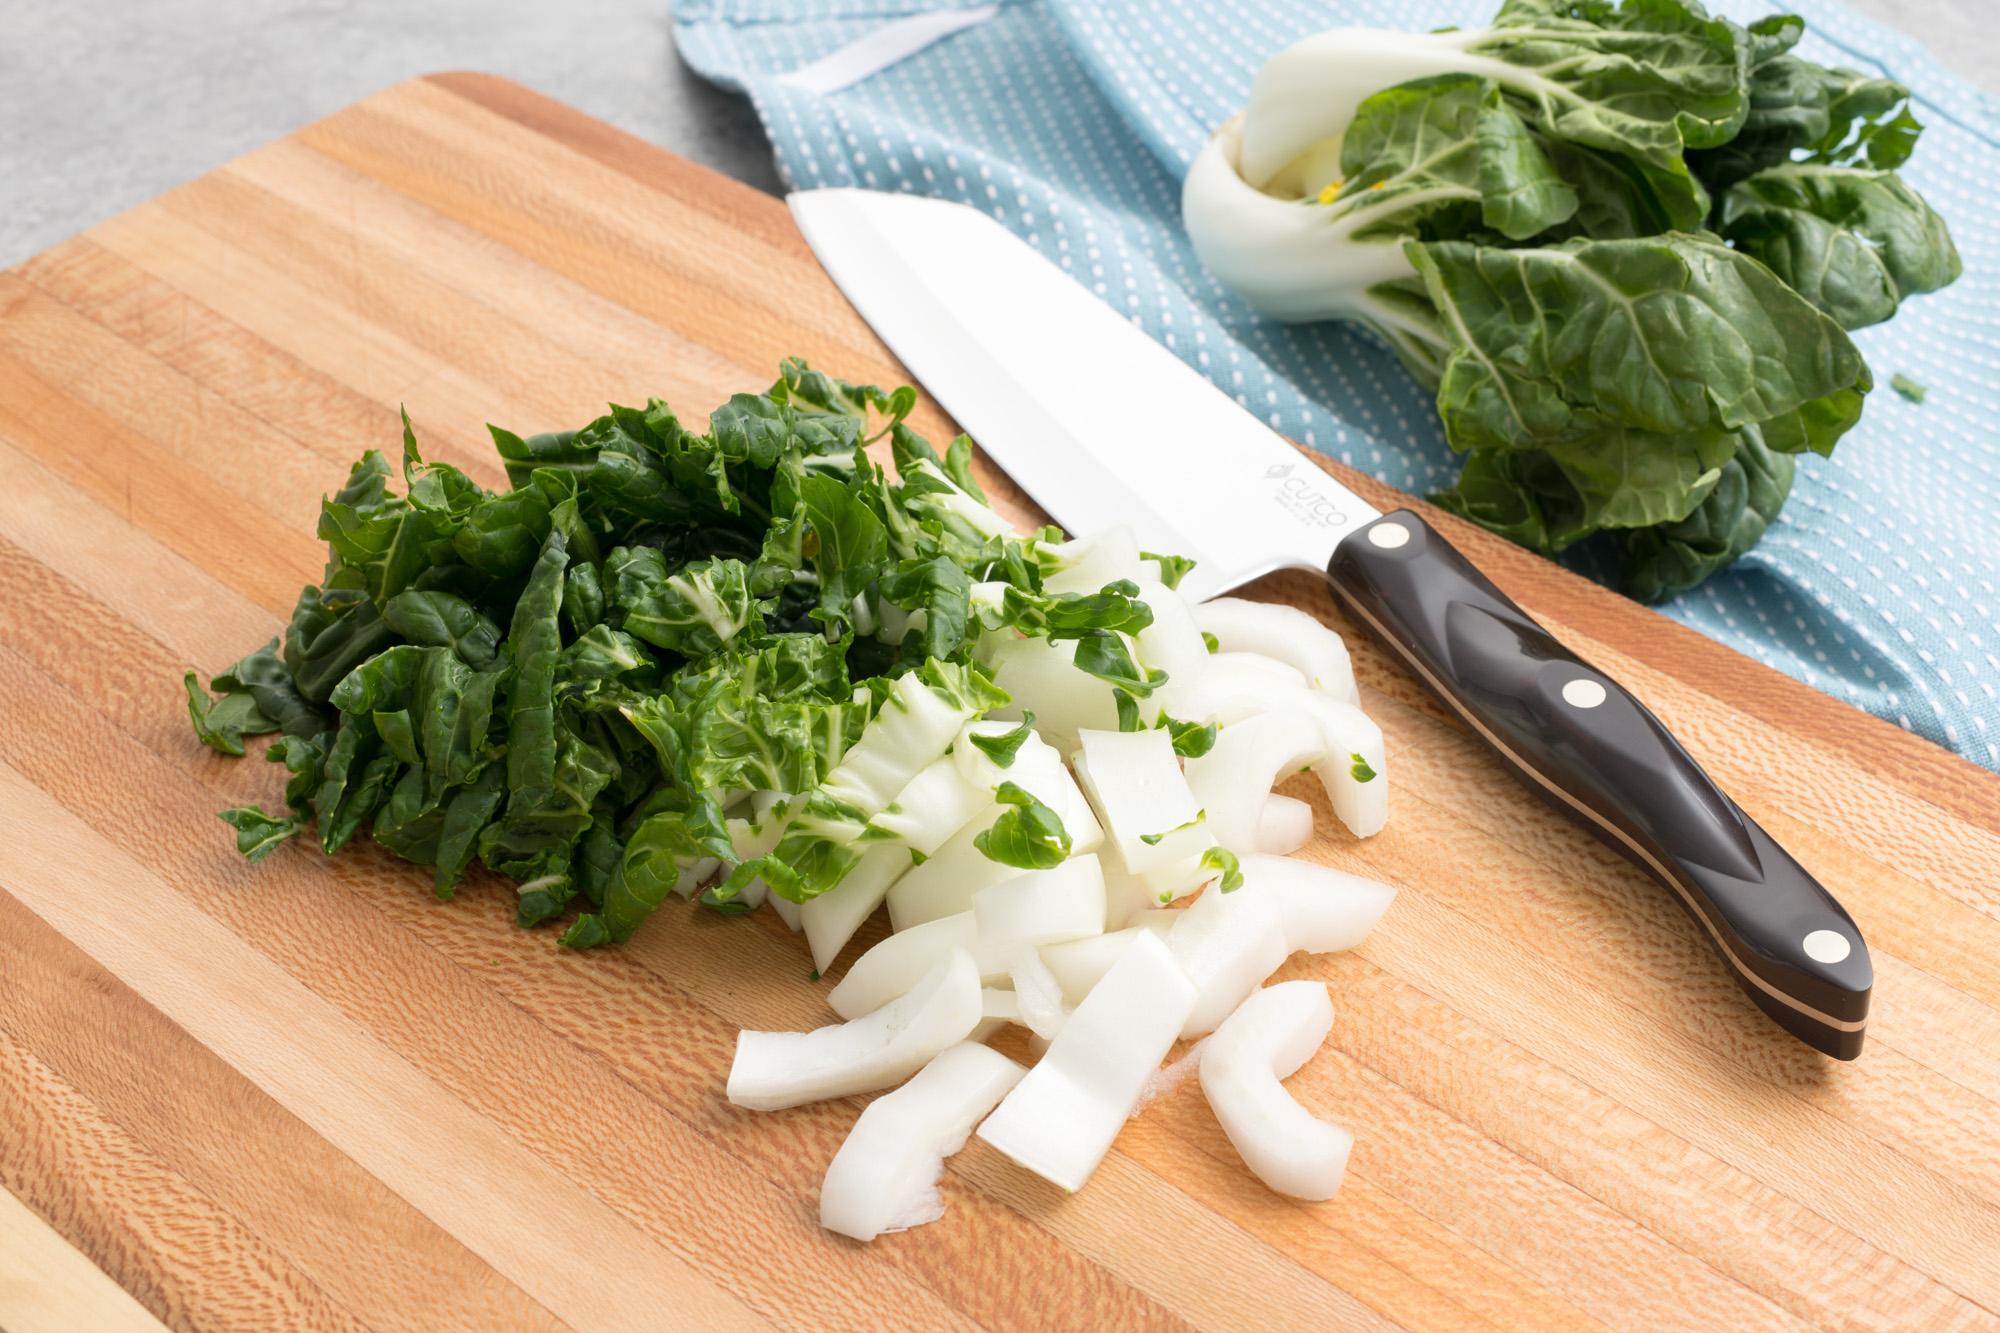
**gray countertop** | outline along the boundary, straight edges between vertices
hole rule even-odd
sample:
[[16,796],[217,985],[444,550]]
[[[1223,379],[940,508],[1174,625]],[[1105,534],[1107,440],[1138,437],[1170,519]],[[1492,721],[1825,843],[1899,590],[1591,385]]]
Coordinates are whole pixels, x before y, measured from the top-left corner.
[[[707,86],[674,53],[666,6],[658,0],[347,0],[260,0],[254,7],[228,0],[5,0],[0,9],[0,266],[6,266],[239,154],[402,79],[442,69],[474,68],[506,75],[665,147],[773,192],[779,185],[763,136],[745,101]],[[1921,37],[1945,62],[1989,90],[2000,91],[2000,26],[1993,23],[1993,0],[1847,0],[1851,6]]]

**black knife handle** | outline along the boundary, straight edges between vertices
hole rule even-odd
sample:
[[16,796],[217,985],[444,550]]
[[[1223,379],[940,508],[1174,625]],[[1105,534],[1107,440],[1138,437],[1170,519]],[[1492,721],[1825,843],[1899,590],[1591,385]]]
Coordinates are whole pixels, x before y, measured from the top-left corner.
[[1858,929],[1833,897],[1712,782],[1662,724],[1623,687],[1573,654],[1490,583],[1417,514],[1399,509],[1347,535],[1329,561],[1328,578],[1341,599],[1540,794],[1666,884],[1702,926],[1751,999],[1786,1030],[1830,1056],[1853,1060],[1861,1050],[1872,985],[1872,965]]

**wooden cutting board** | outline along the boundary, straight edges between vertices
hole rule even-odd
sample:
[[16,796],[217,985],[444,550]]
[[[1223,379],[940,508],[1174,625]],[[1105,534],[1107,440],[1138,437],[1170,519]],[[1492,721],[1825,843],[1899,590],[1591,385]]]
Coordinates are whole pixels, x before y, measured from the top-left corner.
[[[1366,704],[1388,734],[1393,802],[1388,830],[1364,845],[1328,831],[1310,854],[1402,885],[1400,899],[1363,949],[1286,968],[1331,982],[1339,1015],[1328,1046],[1290,1086],[1358,1138],[1345,1188],[1324,1206],[1275,1198],[1245,1174],[1193,1086],[1145,1111],[1085,1191],[1068,1198],[976,1143],[950,1164],[942,1222],[862,1248],[816,1228],[817,1184],[859,1103],[751,1115],[721,1095],[735,1030],[830,1021],[803,944],[772,921],[668,911],[629,948],[574,956],[512,925],[511,892],[489,878],[440,905],[420,873],[371,848],[329,862],[295,844],[256,868],[239,861],[216,809],[277,796],[272,767],[209,754],[190,736],[177,677],[188,664],[212,673],[273,633],[320,564],[315,503],[365,446],[395,447],[397,404],[407,404],[429,450],[498,485],[482,422],[543,430],[657,393],[692,414],[769,380],[787,353],[849,377],[895,383],[900,371],[816,266],[779,203],[496,79],[454,74],[400,86],[97,228],[0,278],[0,1182],[168,1324],[188,1328],[1117,1326],[1528,1327],[2000,1326],[2000,780],[1459,523],[1429,516],[1556,633],[1636,689],[1752,814],[1826,880],[1867,933],[1879,977],[1865,1056],[1836,1065],[1781,1034],[1748,1003],[1667,894],[1537,803],[1373,645],[1351,634]],[[1258,585],[1351,631],[1310,579]],[[928,405],[917,424],[938,439],[950,428]],[[1399,497],[1343,472],[1379,505]]]

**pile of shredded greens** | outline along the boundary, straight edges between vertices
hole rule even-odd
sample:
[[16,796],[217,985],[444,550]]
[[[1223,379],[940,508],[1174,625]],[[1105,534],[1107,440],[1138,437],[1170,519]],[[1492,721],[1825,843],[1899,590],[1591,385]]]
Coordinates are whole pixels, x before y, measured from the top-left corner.
[[[435,893],[448,898],[475,858],[519,884],[519,924],[531,927],[581,909],[561,938],[573,948],[626,939],[675,887],[721,912],[748,910],[739,893],[754,880],[796,903],[832,889],[883,831],[874,821],[895,794],[870,790],[871,771],[890,772],[901,733],[957,728],[1007,700],[971,656],[982,631],[1076,641],[1075,664],[1134,701],[1162,681],[1134,664],[1127,639],[1152,620],[1129,580],[1089,593],[1046,594],[1042,579],[1063,561],[1053,531],[1023,540],[984,502],[962,436],[943,455],[903,424],[916,394],[839,382],[792,359],[767,393],[736,395],[697,434],[657,399],[642,410],[619,407],[580,430],[524,437],[493,428],[512,489],[489,493],[452,465],[424,462],[405,418],[401,496],[383,455],[370,450],[322,507],[317,531],[329,548],[324,581],[304,589],[285,633],[202,686],[187,673],[188,708],[199,739],[224,754],[243,755],[245,736],[277,732],[265,755],[288,770],[283,815],[246,807],[222,813],[253,861],[310,826],[331,855],[364,830],[406,860],[435,867]],[[1029,796],[984,854],[1033,866],[1053,815]],[[886,435],[894,478],[863,451]],[[1161,561],[1166,583],[1185,566]]]

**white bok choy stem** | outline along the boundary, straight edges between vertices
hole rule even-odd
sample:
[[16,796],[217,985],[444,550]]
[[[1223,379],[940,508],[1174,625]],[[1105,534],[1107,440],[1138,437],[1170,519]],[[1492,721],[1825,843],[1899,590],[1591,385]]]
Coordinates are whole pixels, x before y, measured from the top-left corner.
[[1357,708],[1311,690],[1271,698],[1268,712],[1222,726],[1212,750],[1186,763],[1187,784],[1206,813],[1208,830],[1223,847],[1256,848],[1267,796],[1279,781],[1310,766],[1314,769],[1335,813],[1356,837],[1373,836],[1386,820],[1387,778],[1381,731]]
[[991,790],[967,781],[955,756],[946,753],[926,766],[904,786],[895,799],[869,822],[872,834],[888,834],[893,841],[875,843],[864,852],[860,861],[835,888],[806,902],[800,914],[817,970],[824,973],[885,898],[891,886],[920,859],[931,855],[993,803]]
[[[1139,598],[1153,613],[1153,623],[1133,636],[1139,663],[1149,669],[1159,669],[1168,673],[1169,682],[1202,669],[1210,655],[1190,604],[1178,592],[1155,579],[1140,579]],[[1141,711],[1149,722],[1158,709],[1157,702],[1141,702]]]
[[1036,951],[1028,950],[1019,953],[1014,960],[1010,975],[1020,1022],[1043,1042],[1053,1040],[1071,1013],[1060,984]]
[[1255,846],[1265,803],[1274,786],[1284,778],[1327,760],[1329,747],[1316,719],[1301,706],[1292,703],[1220,728],[1214,747],[1204,755],[1187,761],[1185,780],[1195,802],[1205,811],[1207,831],[1222,845],[1234,848]]
[[968,711],[927,684],[915,670],[897,679],[880,709],[817,790],[816,796],[857,809],[864,819],[882,813],[925,767],[946,753],[968,719]]
[[1066,755],[1075,749],[1078,731],[1089,729],[1116,730],[1118,721],[1115,693],[1105,681],[1078,668],[1074,662],[1078,641],[1014,636],[1014,631],[1002,630],[983,638],[980,649],[995,684],[1010,696],[1010,703],[991,711],[992,718],[1018,720],[1030,712],[1035,714],[1038,735]]
[[1353,1141],[1350,1131],[1312,1116],[1281,1084],[1318,1050],[1331,1026],[1334,1012],[1324,982],[1295,980],[1267,988],[1250,996],[1204,1043],[1200,1063],[1202,1089],[1224,1130],[1250,1170],[1276,1192],[1319,1201],[1333,1196],[1340,1186]]
[[1349,653],[1342,637],[1297,607],[1222,596],[1193,607],[1193,617],[1200,630],[1214,636],[1222,652],[1255,654],[1287,664],[1303,675],[1309,687],[1350,703],[1359,703],[1358,690]]
[[[970,909],[972,897],[979,889],[1017,876],[1020,869],[987,858],[976,846],[977,836],[991,827],[1005,809],[989,795],[979,813],[924,861],[898,879],[887,896],[893,926],[897,930]],[[1028,735],[1009,766],[1002,770],[970,743],[960,742],[952,757],[961,763],[960,775],[976,782],[981,773],[993,775],[990,789],[1002,781],[1014,782],[1053,810],[1070,836],[1072,856],[1094,851],[1102,844],[1103,831],[1059,753],[1036,735]],[[978,731],[989,734],[992,724],[979,724]]]
[[1296,192],[1304,182],[1288,179],[1307,155],[1339,161],[1339,146],[1361,103],[1377,92],[1414,80],[1449,74],[1472,74],[1533,95],[1547,92],[1550,82],[1536,70],[1473,52],[1470,48],[1497,35],[1491,30],[1467,29],[1422,33],[1348,26],[1308,35],[1270,57],[1254,78],[1244,119],[1240,165],[1244,180],[1257,188]]
[[1148,577],[1137,541],[1129,526],[1119,525],[1090,536],[1059,543],[1030,540],[1030,551],[1042,572],[1044,591],[1054,594],[1093,594],[1109,584],[1124,580],[1138,582]]
[[1252,855],[1239,859],[1246,891],[1252,888],[1275,897],[1282,915],[1288,948],[1295,952],[1322,953],[1339,952],[1359,946],[1380,919],[1395,896],[1394,887],[1313,862],[1280,856]]
[[1179,1032],[1196,994],[1168,949],[1153,932],[1144,931],[1069,1016],[1041,1059],[978,1129],[979,1136],[1018,1163],[1070,1192],[1081,1188],[1099,1164]]
[[910,849],[897,842],[880,842],[869,847],[858,862],[835,888],[803,903],[799,914],[813,957],[815,969],[822,973],[828,971],[842,950],[883,901],[892,884],[911,866]]
[[988,987],[982,990],[982,1019],[968,1039],[977,1042],[986,1040],[1007,1025],[1024,1025],[1019,1002],[1014,991],[997,987]]
[[1384,742],[1380,728],[1358,706],[1333,699],[1323,693],[1308,692],[1299,699],[1303,707],[1316,719],[1328,744],[1328,761],[1315,769],[1336,817],[1358,838],[1371,837],[1385,827],[1387,811],[1388,772]]
[[925,858],[931,855],[991,802],[991,787],[967,782],[955,753],[938,758],[917,774],[889,806],[869,820],[872,829],[891,835]]
[[1261,812],[1254,846],[1258,852],[1279,856],[1287,856],[1301,849],[1311,840],[1313,832],[1313,810],[1308,803],[1276,794],[1267,797]]
[[977,966],[969,952],[957,948],[910,992],[859,1019],[802,1033],[741,1031],[726,1089],[731,1103],[755,1110],[773,1110],[884,1088],[902,1081],[944,1049],[966,1038],[982,1018],[982,1006]]
[[1341,318],[1364,320],[1401,339],[1398,351],[1437,362],[1446,350],[1439,330],[1397,309],[1373,290],[1385,284],[1417,278],[1400,240],[1358,241],[1349,239],[1353,231],[1375,219],[1364,211],[1343,219],[1330,218],[1328,210],[1297,201],[1275,198],[1253,187],[1240,175],[1241,116],[1222,125],[1196,158],[1183,182],[1183,221],[1196,254],[1206,268],[1263,314],[1282,321],[1307,322]]
[[[1202,883],[1201,859],[1219,840],[1183,771],[1170,734],[1162,728],[1132,732],[1088,731],[1081,733],[1075,765],[1078,779],[1105,827],[1108,848],[1115,850],[1118,870],[1137,882],[1146,899],[1168,902]],[[1121,906],[1128,912],[1140,903],[1112,904],[1116,916]]]
[[1179,1034],[1188,1039],[1214,1030],[1239,1004],[1283,964],[1290,952],[1277,893],[1247,878],[1235,891],[1225,893],[1214,883],[1181,914],[1166,937],[1169,948],[1198,994]]
[[865,1108],[828,1168],[819,1200],[822,1227],[861,1241],[935,1220],[943,1214],[943,1199],[937,1187],[946,1158],[960,1150],[975,1126],[1027,1072],[1022,1066],[985,1046],[967,1042],[943,1050],[905,1085],[882,1096]]
[[1156,920],[1095,936],[1042,946],[1039,952],[1043,962],[1057,982],[1066,1003],[1072,1006],[1081,1002],[1123,954],[1143,928],[1165,935],[1178,919],[1179,913],[1160,913],[1168,920]]
[[1206,663],[1195,671],[1172,679],[1155,696],[1165,711],[1178,720],[1203,725],[1213,722],[1223,726],[1268,710],[1272,697],[1306,688],[1305,678],[1297,669],[1259,653],[1221,651],[1210,655]]
[[972,912],[976,925],[975,957],[984,976],[995,977],[1013,972],[1024,954],[1032,954],[1038,946],[1080,939],[1102,933],[1105,913],[1105,880],[1097,855],[1075,855],[1053,868],[1017,873],[1014,878],[978,890],[972,897]]
[[[759,791],[752,794],[747,815],[730,818],[725,826],[738,863],[755,860],[771,851],[783,834],[785,826],[785,795],[771,791]],[[752,909],[762,905],[768,896],[768,886],[760,877],[743,886],[738,899]]]
[[842,980],[828,994],[829,1005],[844,1019],[860,1018],[912,989],[955,949],[974,950],[978,934],[971,911],[937,919],[885,937],[850,965]]

